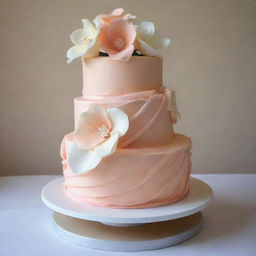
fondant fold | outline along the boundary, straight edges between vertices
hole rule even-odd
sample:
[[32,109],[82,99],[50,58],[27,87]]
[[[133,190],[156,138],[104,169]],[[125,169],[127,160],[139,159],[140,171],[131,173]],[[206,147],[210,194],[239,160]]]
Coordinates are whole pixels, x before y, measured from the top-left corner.
[[168,104],[170,100],[170,92],[167,88],[161,87],[160,89],[144,91],[117,96],[87,96],[84,98],[75,98],[75,126],[77,128],[79,116],[84,112],[93,104],[102,104],[107,108],[116,107],[124,111],[129,116],[129,129],[126,135],[120,139],[119,147],[123,148],[127,147],[132,148],[140,148],[158,146],[162,146],[170,143],[173,134],[172,121],[168,109]]
[[184,197],[188,192],[188,180],[191,168],[190,155],[191,142],[189,138],[178,134],[174,134],[172,144],[161,148],[150,148],[142,150],[138,155],[136,149],[119,149],[112,155],[105,159],[94,169],[84,174],[79,175],[75,175],[67,164],[65,158],[67,148],[74,138],[72,133],[64,137],[62,152],[65,181],[64,185],[66,193],[73,199],[81,203],[88,203],[99,206],[121,208],[140,208],[153,207],[177,201]]

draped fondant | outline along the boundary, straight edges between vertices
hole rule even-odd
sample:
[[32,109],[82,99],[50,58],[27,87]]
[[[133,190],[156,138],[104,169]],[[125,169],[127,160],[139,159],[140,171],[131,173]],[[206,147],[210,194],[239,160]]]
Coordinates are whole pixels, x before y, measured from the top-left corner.
[[88,203],[99,206],[121,208],[140,208],[155,207],[161,205],[165,205],[183,198],[189,192],[188,181],[191,167],[190,156],[191,141],[188,137],[178,134],[174,134],[171,145],[151,148],[146,148],[142,150],[134,149],[119,149],[112,155],[105,159],[94,169],[84,174],[78,175],[74,174],[67,163],[67,153],[69,145],[73,139],[73,132],[64,137],[61,149],[61,154],[63,161],[64,173],[65,181],[64,186],[68,195],[73,199],[81,203]]
[[120,139],[119,146],[121,148],[129,147],[130,148],[140,148],[165,145],[170,143],[173,135],[172,122],[167,107],[170,100],[170,91],[164,87],[157,90],[143,91],[136,93],[128,94],[120,96],[80,98],[75,98],[74,104],[75,106],[75,127],[81,113],[86,112],[91,104],[99,104],[103,105],[107,108],[112,107],[117,107],[124,111],[129,117],[130,126],[128,132]]

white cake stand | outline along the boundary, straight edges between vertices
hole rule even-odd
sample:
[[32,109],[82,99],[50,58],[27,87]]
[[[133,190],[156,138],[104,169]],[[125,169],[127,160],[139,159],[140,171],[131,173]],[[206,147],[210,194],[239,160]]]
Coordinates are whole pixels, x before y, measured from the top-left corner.
[[41,193],[42,201],[50,208],[54,211],[53,216],[53,223],[57,233],[63,238],[75,244],[91,248],[114,251],[136,251],[157,249],[166,247],[180,243],[196,235],[200,230],[202,226],[202,215],[200,211],[208,206],[213,196],[211,188],[205,183],[200,180],[193,178],[190,179],[190,192],[188,196],[182,200],[176,203],[161,207],[144,209],[117,209],[96,207],[88,205],[83,205],[73,201],[66,195],[63,185],[64,179],[58,178],[48,183],[43,189]]

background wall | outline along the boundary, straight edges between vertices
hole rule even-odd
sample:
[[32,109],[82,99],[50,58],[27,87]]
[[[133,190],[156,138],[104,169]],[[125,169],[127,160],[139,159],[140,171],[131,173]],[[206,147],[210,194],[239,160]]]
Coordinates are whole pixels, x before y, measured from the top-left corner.
[[53,0],[49,1],[39,0],[0,0],[0,137],[1,151],[0,158],[0,175],[34,174],[61,173],[61,164],[59,154],[59,148],[63,135],[73,129],[73,97],[81,95],[82,83],[81,62],[77,61],[70,65],[66,64],[66,51],[71,45],[69,34],[74,30],[82,26],[81,19],[85,17],[91,19],[98,13],[107,13],[118,7],[123,7],[132,14],[136,14],[139,20],[153,20],[163,32],[172,38],[172,46],[164,51],[164,75],[165,85],[176,90],[178,106],[183,118],[175,127],[176,131],[183,132],[193,138],[193,172],[251,172],[256,171],[256,60],[256,2],[252,0],[124,0],[87,1],[83,0]]

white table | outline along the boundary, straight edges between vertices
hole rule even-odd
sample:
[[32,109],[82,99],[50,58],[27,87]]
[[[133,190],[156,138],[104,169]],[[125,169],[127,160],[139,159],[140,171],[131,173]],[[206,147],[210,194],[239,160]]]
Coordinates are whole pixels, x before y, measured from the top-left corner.
[[214,255],[234,255],[238,256],[255,255],[256,251],[256,175],[246,174],[198,174],[193,176],[202,180],[209,184],[214,189],[214,200],[207,209],[203,211],[205,224],[201,232],[194,238],[176,246],[158,250],[142,252],[111,252],[99,251],[76,246],[68,243],[59,238],[53,229],[51,223],[51,211],[40,201],[40,193],[43,186],[51,180],[59,176],[26,176],[0,177],[0,256],[15,255],[38,256],[57,255],[94,256],[115,255],[119,256],[128,255],[133,255],[146,256],[155,255],[159,256],[166,255],[185,255],[196,256],[205,255],[209,256]]

